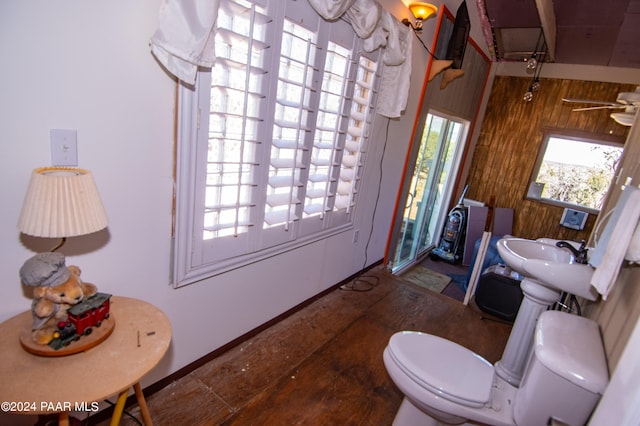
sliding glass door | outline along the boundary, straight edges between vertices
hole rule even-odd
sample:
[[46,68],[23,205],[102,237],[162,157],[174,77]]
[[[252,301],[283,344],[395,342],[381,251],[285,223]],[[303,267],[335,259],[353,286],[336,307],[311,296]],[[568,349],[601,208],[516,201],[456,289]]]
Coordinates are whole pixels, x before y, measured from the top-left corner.
[[430,111],[427,116],[410,183],[404,205],[404,212],[396,246],[392,267],[394,273],[411,266],[424,252],[438,244],[442,227],[447,215],[462,149],[468,126],[467,122]]

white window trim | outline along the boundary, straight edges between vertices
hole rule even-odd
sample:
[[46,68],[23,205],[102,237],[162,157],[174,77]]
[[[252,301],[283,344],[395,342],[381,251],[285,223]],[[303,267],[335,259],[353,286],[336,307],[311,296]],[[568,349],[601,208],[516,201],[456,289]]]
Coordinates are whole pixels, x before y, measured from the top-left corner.
[[[202,228],[197,222],[196,207],[200,202],[195,189],[198,185],[197,164],[199,155],[198,150],[202,148],[202,143],[198,141],[199,133],[199,124],[208,119],[208,97],[198,95],[198,91],[179,83],[178,94],[177,127],[176,132],[178,143],[176,158],[175,215],[173,255],[173,279],[174,287],[179,287],[262,260],[287,251],[293,250],[316,241],[353,229],[353,212],[348,209],[349,219],[344,223],[323,228],[307,235],[296,236],[293,240],[269,247],[250,253],[209,263],[200,261],[194,263],[194,256],[202,257],[202,245],[198,235]],[[366,124],[368,132],[363,137],[367,146],[370,142],[368,133],[373,127],[375,107],[370,104]],[[378,68],[375,74],[376,86],[373,90],[372,104],[375,105],[377,89],[381,79],[382,61],[378,60]],[[365,162],[361,166],[358,175],[363,176],[366,165],[366,155]],[[206,71],[199,73],[196,89]],[[376,51],[374,55],[366,55],[377,59],[380,56]],[[270,78],[277,78],[276,74]],[[324,24],[331,25],[325,21]]]
[[[616,147],[622,150],[624,147],[624,138],[616,135],[598,134],[574,130],[555,128],[544,128],[543,133],[542,142],[538,150],[537,158],[531,173],[526,193],[524,199],[567,209],[567,208],[596,215],[600,213],[600,209],[598,209],[575,203],[566,202],[556,199],[542,197],[542,190],[536,181],[541,169],[548,145],[550,139],[558,139],[578,142],[595,145]],[[613,181],[616,173],[613,173]],[[622,155],[617,163],[621,161]]]

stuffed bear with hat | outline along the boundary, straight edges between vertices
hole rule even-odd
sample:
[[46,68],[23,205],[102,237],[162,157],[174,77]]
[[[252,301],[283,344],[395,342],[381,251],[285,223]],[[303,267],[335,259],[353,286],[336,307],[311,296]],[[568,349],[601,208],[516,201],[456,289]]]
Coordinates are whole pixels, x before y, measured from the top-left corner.
[[33,287],[33,299],[31,307],[33,320],[32,331],[32,339],[36,344],[47,345],[53,338],[53,334],[57,327],[58,322],[63,322],[67,320],[67,309],[72,305],[79,303],[86,297],[94,295],[97,291],[97,287],[93,284],[83,282],[80,277],[81,271],[77,266],[65,266],[65,258],[63,254],[54,252],[48,253],[39,253],[26,261],[20,270],[21,281],[26,285]]

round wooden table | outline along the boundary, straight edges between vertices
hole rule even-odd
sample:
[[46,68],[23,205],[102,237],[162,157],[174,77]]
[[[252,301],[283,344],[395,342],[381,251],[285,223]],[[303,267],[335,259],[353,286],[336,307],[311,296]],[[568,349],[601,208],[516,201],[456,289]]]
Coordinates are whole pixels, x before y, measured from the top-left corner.
[[45,357],[29,353],[20,345],[20,334],[31,327],[32,317],[30,311],[22,313],[0,324],[0,334],[3,344],[0,354],[0,402],[4,412],[32,415],[60,413],[60,425],[69,425],[69,411],[95,411],[97,403],[118,394],[111,425],[119,423],[129,390],[133,386],[145,424],[150,425],[151,419],[139,383],[140,379],[159,363],[168,349],[171,339],[171,325],[164,313],[149,303],[131,298],[112,296],[110,312],[115,322],[115,328],[109,337],[98,345],[84,352],[60,357]]

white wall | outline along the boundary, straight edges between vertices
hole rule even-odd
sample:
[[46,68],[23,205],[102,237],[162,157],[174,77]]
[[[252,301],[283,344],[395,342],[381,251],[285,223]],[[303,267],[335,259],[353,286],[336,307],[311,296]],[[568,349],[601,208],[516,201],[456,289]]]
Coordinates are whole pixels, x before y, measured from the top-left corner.
[[[139,298],[155,304],[167,314],[173,327],[173,340],[168,356],[142,383],[147,386],[359,271],[365,263],[364,249],[373,229],[366,258],[369,264],[383,257],[398,187],[422,83],[426,56],[418,59],[411,85],[417,89],[412,93],[405,119],[392,120],[382,168],[382,184],[378,208],[374,209],[380,175],[379,163],[388,119],[377,119],[355,227],[360,231],[358,244],[352,244],[353,230],[285,254],[175,291],[170,284],[171,217],[175,83],[154,60],[147,44],[155,29],[160,0],[134,1],[121,0],[68,1],[4,1],[0,3],[0,55],[3,64],[0,77],[0,173],[2,208],[0,219],[0,280],[3,284],[3,296],[0,300],[0,322],[29,308],[31,301],[20,285],[18,271],[24,261],[40,250],[45,251],[54,242],[21,236],[15,226],[32,169],[50,164],[49,129],[77,129],[79,166],[92,171],[109,218],[108,231],[71,239],[61,250],[67,257],[67,265],[80,265],[85,281],[96,283],[99,289],[116,295]],[[424,54],[415,48],[415,56]]]

